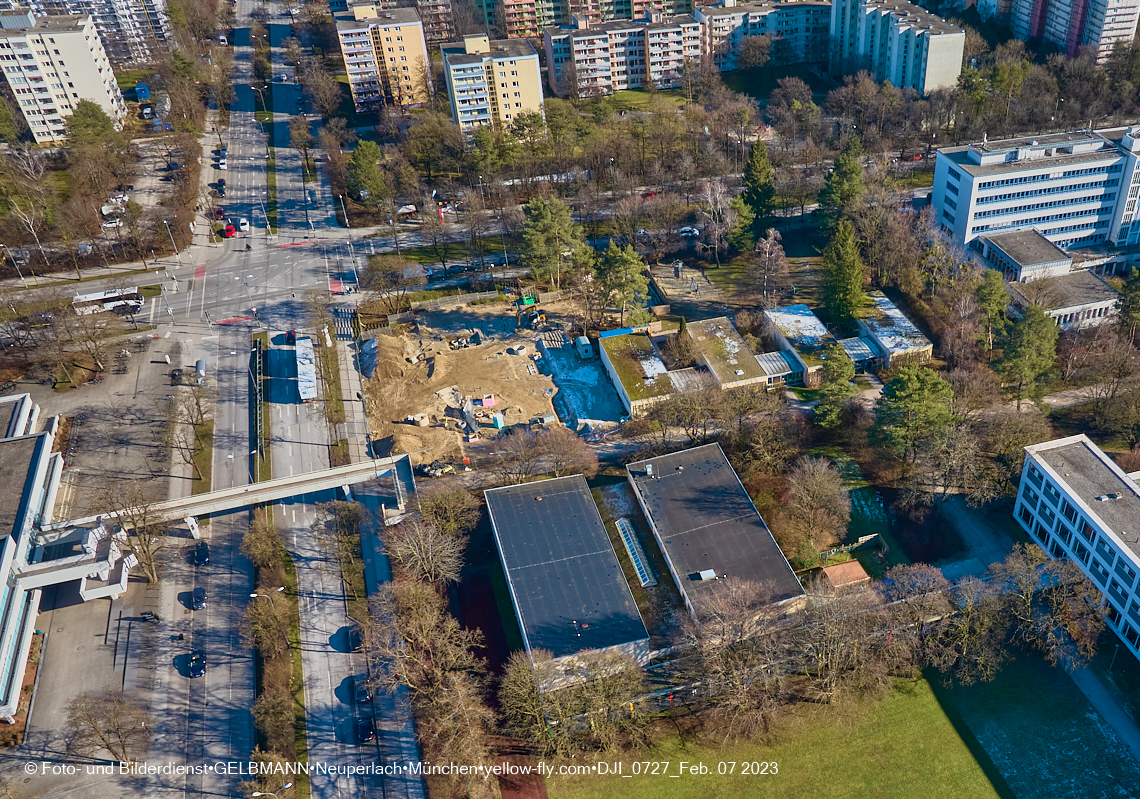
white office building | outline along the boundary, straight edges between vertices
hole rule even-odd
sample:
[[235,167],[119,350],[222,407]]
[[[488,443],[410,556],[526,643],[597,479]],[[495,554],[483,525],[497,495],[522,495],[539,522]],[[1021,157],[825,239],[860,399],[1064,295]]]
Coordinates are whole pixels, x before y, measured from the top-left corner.
[[1045,551],[1055,558],[1069,557],[1097,586],[1105,596],[1108,623],[1134,655],[1140,658],[1140,587],[1136,584],[1140,568],[1140,485],[1083,434],[1025,447],[1026,457],[1014,513],[1015,519]]
[[889,81],[899,88],[913,88],[922,94],[941,88],[955,88],[961,69],[965,39],[964,31],[923,9],[903,0],[835,0],[831,5],[830,28],[831,68],[835,74],[851,74],[864,69],[869,70],[877,81]]
[[90,16],[55,16],[37,17],[30,11],[0,12],[0,62],[3,66],[4,76],[36,142],[45,144],[66,139],[64,120],[73,113],[80,100],[87,100],[99,105],[119,129],[126,115],[126,106],[107,55]]
[[[1121,128],[989,141],[938,150],[931,201],[934,214],[951,241],[982,254],[986,249],[984,238],[1008,231],[1033,230],[1061,249],[1099,245],[1135,245],[1140,237],[1140,222],[1134,222],[1140,186],[1137,158],[1140,153],[1140,128]],[[1058,259],[1049,256],[1034,255],[1050,263]]]
[[117,68],[133,65],[156,63],[169,42],[171,31],[165,0],[36,0],[32,3],[21,0],[0,0],[0,10],[30,9],[38,16],[90,15],[100,39],[113,66]]

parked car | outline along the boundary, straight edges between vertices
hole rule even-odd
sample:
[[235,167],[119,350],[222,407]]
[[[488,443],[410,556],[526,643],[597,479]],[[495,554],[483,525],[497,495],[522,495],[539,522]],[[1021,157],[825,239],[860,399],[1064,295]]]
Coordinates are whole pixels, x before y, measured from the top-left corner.
[[363,632],[360,627],[353,625],[348,628],[347,635],[347,639],[348,649],[353,652],[360,651],[363,647]]
[[217,182],[217,184],[219,188],[223,188],[226,186],[227,182],[225,178],[220,178]]
[[217,168],[220,170],[228,170],[228,166],[227,162],[225,158],[224,158],[219,161]]
[[193,557],[193,565],[198,566],[203,566],[208,564],[210,559],[210,550],[208,542],[204,541],[199,541],[195,547]]
[[191,605],[193,610],[200,610],[206,607],[207,599],[207,595],[206,590],[202,587],[198,587],[193,589],[191,597]]
[[236,228],[231,224],[227,224],[223,230],[223,236],[226,238],[232,238],[236,236],[237,232]]
[[652,191],[646,191],[641,194],[641,199],[652,199],[656,197],[656,192]]
[[225,219],[225,213],[223,208],[220,207],[215,209],[214,214],[214,219],[220,221]]
[[226,189],[224,185],[219,185],[217,192],[219,197],[224,198],[226,195]]
[[241,217],[238,223],[238,227],[241,232],[248,232],[250,229],[250,224],[248,218]]
[[183,380],[183,371],[179,368],[171,370],[170,377],[172,386],[178,386],[182,384]]
[[700,236],[700,230],[692,227],[683,227],[678,230],[678,235],[683,238],[696,238]]
[[355,727],[357,742],[363,745],[375,739],[375,729],[371,718],[361,718],[356,721]]
[[206,655],[202,652],[198,651],[191,654],[188,671],[190,678],[195,678],[204,676],[206,672]]
[[227,36],[223,34],[219,34],[217,38],[219,45],[224,46],[228,46],[228,40]]
[[285,338],[285,343],[288,345],[296,345],[296,330],[287,330]]
[[371,691],[363,677],[355,678],[354,685],[354,696],[356,704],[364,704],[370,702],[373,696]]

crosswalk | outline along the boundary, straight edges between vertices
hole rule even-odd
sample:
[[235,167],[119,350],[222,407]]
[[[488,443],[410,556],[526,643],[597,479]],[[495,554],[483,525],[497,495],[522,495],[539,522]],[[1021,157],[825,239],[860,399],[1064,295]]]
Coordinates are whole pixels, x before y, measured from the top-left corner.
[[336,332],[338,340],[354,340],[354,334],[353,319],[355,312],[352,308],[341,306],[333,306],[332,310],[334,315]]

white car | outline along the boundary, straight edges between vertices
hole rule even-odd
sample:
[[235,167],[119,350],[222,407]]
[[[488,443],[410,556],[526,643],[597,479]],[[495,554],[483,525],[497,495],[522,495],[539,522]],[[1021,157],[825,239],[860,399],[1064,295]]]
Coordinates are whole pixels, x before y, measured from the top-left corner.
[[109,199],[111,203],[123,204],[129,201],[129,196],[124,193],[117,193],[111,195]]
[[228,166],[227,161],[223,159],[224,160],[220,160],[217,166],[218,169],[224,171],[228,170]]
[[103,222],[100,227],[105,230],[115,229],[123,227],[123,221],[120,219],[113,219]]
[[238,227],[240,231],[245,232],[250,231],[250,224],[248,219],[243,217],[239,219]]

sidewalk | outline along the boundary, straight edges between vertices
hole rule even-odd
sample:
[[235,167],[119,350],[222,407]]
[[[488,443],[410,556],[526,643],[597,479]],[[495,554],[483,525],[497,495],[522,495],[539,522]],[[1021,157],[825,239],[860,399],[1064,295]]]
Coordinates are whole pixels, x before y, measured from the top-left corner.
[[347,439],[350,462],[355,463],[367,460],[370,456],[368,450],[369,430],[363,404],[357,397],[364,395],[359,373],[356,368],[354,353],[350,348],[350,342],[337,339],[335,343],[337,348],[341,387],[345,416],[343,427],[343,437]]

